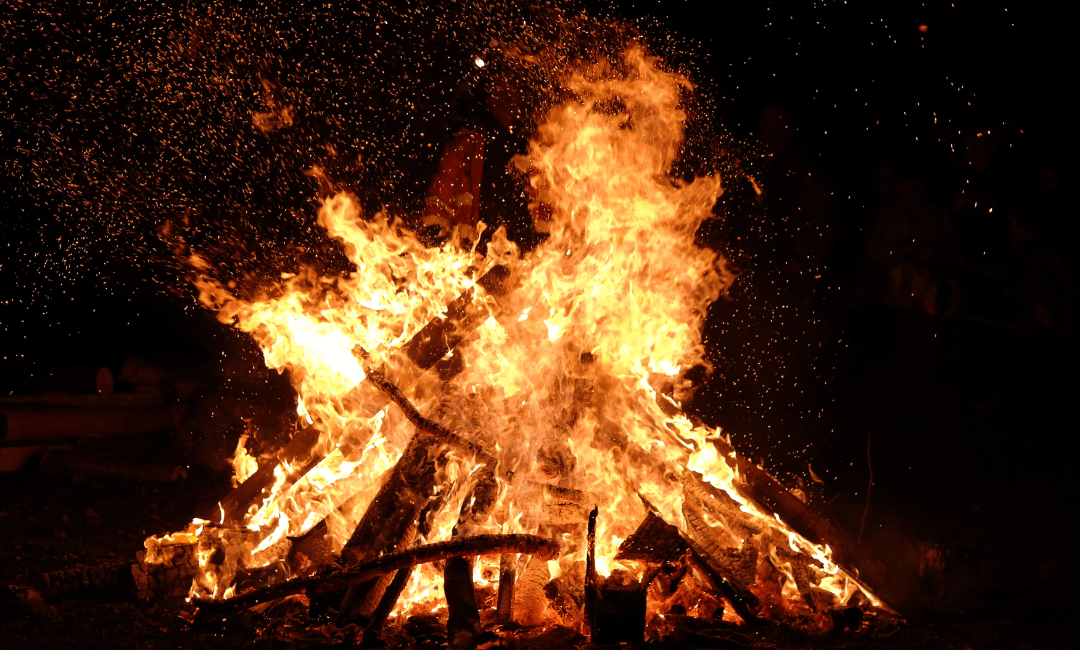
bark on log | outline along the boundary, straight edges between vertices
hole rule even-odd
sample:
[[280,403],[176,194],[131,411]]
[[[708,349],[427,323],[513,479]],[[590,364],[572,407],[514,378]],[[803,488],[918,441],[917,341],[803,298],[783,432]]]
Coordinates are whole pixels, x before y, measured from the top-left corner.
[[545,561],[558,557],[559,547],[557,542],[532,535],[479,535],[469,538],[420,546],[409,550],[385,555],[353,568],[328,574],[299,578],[262,588],[225,600],[194,600],[199,609],[198,615],[201,620],[220,619],[262,603],[298,593],[333,593],[390,572],[420,564],[444,560],[453,557],[467,557],[503,553],[522,553]]

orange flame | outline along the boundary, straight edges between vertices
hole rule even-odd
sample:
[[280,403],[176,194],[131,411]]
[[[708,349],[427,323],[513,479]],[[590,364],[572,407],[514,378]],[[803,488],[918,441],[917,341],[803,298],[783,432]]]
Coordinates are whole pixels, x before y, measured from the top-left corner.
[[[515,165],[533,187],[533,212],[543,203],[547,240],[523,258],[501,228],[492,237],[485,256],[453,247],[427,248],[381,213],[364,220],[353,197],[341,193],[324,202],[318,222],[343,244],[357,271],[335,278],[319,277],[309,270],[287,280],[276,293],[245,301],[211,278],[209,264],[194,255],[200,299],[224,321],[254,336],[269,367],[289,371],[298,394],[297,415],[320,431],[324,460],[298,482],[285,480],[294,468],[278,467],[274,488],[243,519],[250,537],[227,548],[228,569],[211,568],[207,556],[191,590],[195,596],[225,597],[237,569],[282,561],[292,538],[325,519],[334,551],[339,552],[387,472],[400,457],[413,428],[370,384],[357,349],[386,371],[421,411],[496,457],[502,474],[499,503],[482,529],[494,532],[542,532],[564,540],[564,553],[549,573],[581,574],[584,560],[583,520],[555,526],[545,506],[543,486],[578,489],[586,497],[580,513],[600,503],[596,559],[600,575],[640,569],[618,563],[615,552],[648,513],[643,498],[668,521],[684,529],[682,480],[691,472],[730,496],[761,529],[760,544],[780,538],[787,550],[813,559],[815,586],[844,603],[859,587],[830,560],[831,551],[808,542],[740,495],[734,462],[722,457],[711,442],[721,432],[694,424],[677,410],[689,387],[684,372],[705,362],[701,334],[707,309],[735,280],[718,253],[696,246],[693,237],[724,190],[716,174],[685,182],[669,175],[681,147],[691,83],[633,46],[616,63],[580,67],[563,82],[574,98],[553,108]],[[430,320],[495,264],[510,265],[521,279],[517,289],[498,303],[484,296],[490,316],[456,351],[465,368],[449,382],[421,373],[398,351]],[[441,578],[431,567],[415,571],[398,605],[399,613],[442,608]],[[454,527],[464,494],[458,489],[438,513],[426,542],[447,539]],[[773,549],[760,555],[785,577],[781,595],[792,602],[800,597],[791,568]],[[237,480],[244,481],[256,468],[241,439],[234,460]],[[446,470],[442,490],[475,469],[458,458]],[[207,522],[196,521],[185,534],[202,545]],[[490,563],[476,562],[477,579],[486,585],[492,574]],[[742,540],[744,536],[710,520],[722,539]]]

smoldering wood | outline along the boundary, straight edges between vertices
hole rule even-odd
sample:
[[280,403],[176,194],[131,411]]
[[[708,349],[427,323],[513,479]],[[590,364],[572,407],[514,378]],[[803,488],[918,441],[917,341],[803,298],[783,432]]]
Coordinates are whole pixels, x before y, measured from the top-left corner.
[[172,463],[159,463],[117,460],[108,458],[89,456],[71,451],[52,449],[44,454],[40,467],[43,472],[55,474],[101,477],[105,476],[164,483],[169,483],[188,478],[185,467]]
[[77,564],[72,567],[42,573],[41,580],[42,591],[47,595],[52,596],[72,591],[95,588],[106,588],[119,585],[127,581],[131,564],[130,560],[114,559],[91,565]]
[[186,595],[190,591],[193,576],[198,569],[198,562],[195,544],[175,544],[163,549],[165,556],[160,563],[146,563],[146,551],[140,551],[136,554],[138,562],[131,565],[131,572],[134,582],[137,599],[149,600],[157,596],[169,597]]
[[557,542],[534,535],[513,534],[509,535],[479,535],[463,539],[425,545],[404,551],[384,555],[355,567],[321,575],[299,578],[262,588],[225,600],[195,599],[199,619],[206,621],[223,618],[262,603],[298,593],[316,594],[337,592],[387,573],[420,564],[435,562],[453,557],[473,557],[481,555],[508,553],[520,553],[546,561],[559,557],[559,546]]

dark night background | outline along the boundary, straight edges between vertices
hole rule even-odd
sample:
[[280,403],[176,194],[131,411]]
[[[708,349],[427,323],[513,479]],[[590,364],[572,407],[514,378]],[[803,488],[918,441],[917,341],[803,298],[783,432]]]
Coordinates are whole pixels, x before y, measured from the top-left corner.
[[[1075,614],[1069,549],[1079,542],[1073,469],[1077,452],[1075,208],[1067,195],[1077,176],[1070,16],[1028,2],[743,2],[595,3],[588,11],[635,21],[648,43],[691,69],[733,158],[765,189],[761,201],[731,190],[701,238],[721,248],[742,272],[731,299],[713,305],[706,334],[716,368],[692,406],[703,418],[732,432],[735,444],[794,486],[801,482],[817,506],[898,565],[917,569],[928,548],[946,554],[945,574],[912,579],[925,608],[1054,621]],[[178,363],[259,364],[252,346],[196,307],[171,253],[181,223],[186,244],[216,256],[225,272],[257,283],[267,269],[294,270],[299,260],[333,270],[342,263],[314,224],[318,185],[300,172],[318,162],[371,205],[415,207],[443,142],[464,123],[484,122],[483,77],[471,61],[529,12],[509,2],[487,11],[453,5],[413,12],[406,6],[289,9],[286,3],[240,3],[230,9],[199,4],[36,2],[0,7],[0,216],[0,387],[5,395],[50,390],[75,365],[120,367],[131,355]],[[267,136],[251,127],[251,114],[286,103],[296,108],[295,124]]]

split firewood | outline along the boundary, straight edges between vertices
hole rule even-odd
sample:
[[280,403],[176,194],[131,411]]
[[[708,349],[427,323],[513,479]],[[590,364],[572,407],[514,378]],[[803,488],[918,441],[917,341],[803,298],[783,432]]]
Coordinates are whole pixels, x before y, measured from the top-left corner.
[[558,557],[559,547],[557,542],[532,535],[480,535],[460,540],[454,540],[421,546],[405,551],[384,555],[355,567],[321,575],[299,578],[265,587],[225,600],[195,599],[200,620],[220,619],[262,603],[298,593],[316,594],[337,592],[387,573],[416,565],[444,560],[453,557],[474,557],[480,555],[508,553],[521,553],[546,561]]
[[505,622],[513,619],[513,605],[515,586],[517,556],[513,554],[503,554],[500,559],[500,575],[497,595],[496,616],[497,620]]

